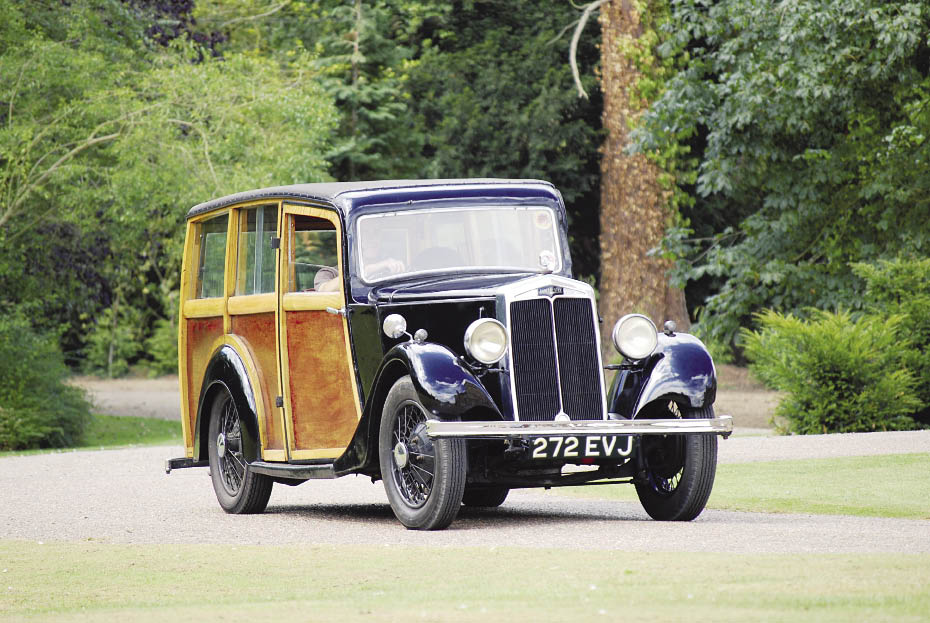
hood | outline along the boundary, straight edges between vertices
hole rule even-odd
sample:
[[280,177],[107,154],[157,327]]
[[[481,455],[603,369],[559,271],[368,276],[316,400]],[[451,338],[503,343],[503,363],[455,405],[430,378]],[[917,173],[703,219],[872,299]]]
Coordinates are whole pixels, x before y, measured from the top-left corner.
[[490,298],[506,293],[511,294],[535,289],[560,288],[575,290],[586,296],[590,288],[587,284],[557,275],[525,272],[513,273],[431,276],[421,276],[413,279],[383,285],[373,289],[369,294],[369,301],[386,303],[430,299]]

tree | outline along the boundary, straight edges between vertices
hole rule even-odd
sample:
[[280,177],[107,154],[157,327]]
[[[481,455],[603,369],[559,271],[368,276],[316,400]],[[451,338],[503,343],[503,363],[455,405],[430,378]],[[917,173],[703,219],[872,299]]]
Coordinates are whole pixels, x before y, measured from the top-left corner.
[[641,150],[662,154],[678,167],[678,192],[691,198],[691,207],[684,202],[682,225],[667,238],[666,250],[677,257],[677,278],[692,288],[713,285],[699,315],[700,332],[717,343],[731,344],[740,326],[750,323],[753,312],[765,307],[803,315],[806,308],[860,307],[862,285],[849,269],[849,263],[893,257],[900,253],[926,255],[930,249],[930,183],[923,171],[930,156],[930,7],[924,2],[884,2],[877,0],[803,0],[775,5],[748,0],[722,0],[718,2],[670,2],[663,54],[678,64],[678,71],[665,83],[665,91],[649,110],[637,139]]
[[[570,74],[564,59],[565,26],[577,13],[564,0],[483,0],[448,3],[431,0],[331,0],[279,2],[258,9],[243,0],[211,1],[197,4],[198,23],[228,35],[230,41],[220,49],[268,54],[281,60],[306,48],[315,56],[314,65],[324,75],[341,111],[341,122],[329,157],[333,177],[346,179],[494,176],[548,178],[563,191],[569,211],[571,242],[575,271],[590,278],[597,272],[597,196],[600,99],[592,76],[584,79],[595,90],[593,102],[572,97]],[[578,52],[588,67],[597,61],[597,31],[582,36]]]
[[[642,33],[643,11],[649,7],[632,2],[615,0],[602,5],[599,19],[602,30],[601,63],[601,86],[604,98],[603,124],[608,133],[602,149],[600,223],[600,256],[601,262],[599,307],[603,316],[613,321],[626,313],[637,312],[647,315],[660,325],[666,320],[672,319],[685,331],[690,325],[683,292],[670,284],[668,273],[672,266],[668,260],[650,252],[660,246],[667,227],[672,223],[672,214],[668,207],[669,194],[660,183],[661,169],[643,153],[628,153],[631,129],[638,121],[646,103],[637,98],[638,82],[642,76],[631,53]],[[610,341],[611,323],[605,323],[602,330],[605,353]]]
[[201,4],[196,12],[201,22],[224,31],[230,40],[221,50],[256,52],[289,64],[297,57],[303,58],[325,84],[341,112],[330,150],[326,155],[332,177],[342,180],[419,177],[425,163],[420,154],[423,142],[417,130],[406,87],[410,59],[414,53],[417,26],[436,12],[448,12],[447,8],[434,9],[431,2],[408,3],[395,1],[327,0],[312,2],[281,2],[258,10],[249,2],[220,2],[213,0]]
[[[0,308],[24,308],[41,329],[63,334],[63,343],[73,356],[89,340],[94,347],[85,352],[95,370],[113,371],[113,357],[127,341],[136,347],[170,308],[168,297],[177,287],[183,219],[191,204],[253,186],[327,180],[325,156],[338,115],[305,53],[286,63],[234,52],[219,60],[195,42],[176,37],[167,47],[141,45],[148,22],[128,5],[108,0],[78,0],[51,13],[41,4],[24,6],[0,0],[8,17],[0,49],[0,74],[16,78],[0,83],[3,118],[0,133],[0,285],[4,285]],[[122,359],[135,356],[130,348]]]
[[[593,279],[597,271],[598,147],[601,141],[600,98],[593,75],[583,78],[593,99],[579,99],[574,95],[570,68],[565,64],[566,28],[578,14],[569,4],[559,1],[518,0],[461,2],[448,16],[425,23],[420,32],[419,51],[410,62],[408,90],[422,140],[425,164],[420,177],[501,177],[550,179],[562,192],[568,209],[571,250],[576,274]],[[597,58],[598,33],[592,31],[580,39],[579,56],[584,66],[593,66]]]

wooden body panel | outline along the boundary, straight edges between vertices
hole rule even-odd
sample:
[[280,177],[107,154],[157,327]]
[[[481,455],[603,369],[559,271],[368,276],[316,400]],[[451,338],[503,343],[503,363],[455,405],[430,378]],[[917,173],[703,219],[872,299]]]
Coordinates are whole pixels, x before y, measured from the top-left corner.
[[[278,205],[277,230],[282,249],[274,255],[276,292],[235,293],[244,245],[242,238],[246,209],[270,205],[267,200],[242,203],[199,216],[189,224],[182,275],[181,329],[179,338],[185,442],[188,457],[194,454],[193,444],[198,428],[197,409],[205,372],[215,349],[226,343],[240,355],[256,398],[263,460],[277,461],[340,457],[353,437],[360,418],[357,387],[348,335],[348,324],[344,316],[329,313],[345,306],[343,283],[333,292],[293,292],[288,280],[289,268],[295,259],[290,235],[296,215],[330,222],[329,231],[335,232],[335,256],[326,265],[338,264],[339,275],[343,270],[342,224],[336,212],[316,206]],[[223,296],[199,300],[192,284],[199,260],[197,231],[201,223],[224,213],[229,213]],[[283,399],[283,408],[276,405],[277,399]]]
[[342,317],[323,311],[287,312],[287,346],[290,365],[289,381],[294,450],[333,450],[341,453],[351,440],[358,422],[358,412],[350,376]]
[[216,344],[223,338],[223,316],[208,318],[189,318],[185,320],[186,326],[186,340],[187,400],[187,416],[185,424],[189,439],[193,440],[195,436],[198,403],[200,396],[202,380]]
[[280,395],[278,368],[278,359],[276,347],[276,314],[272,312],[231,316],[231,333],[236,335],[246,344],[254,361],[263,399],[264,423],[263,421],[264,435],[262,445],[263,450],[285,450],[285,435],[279,409],[274,404],[274,397]]

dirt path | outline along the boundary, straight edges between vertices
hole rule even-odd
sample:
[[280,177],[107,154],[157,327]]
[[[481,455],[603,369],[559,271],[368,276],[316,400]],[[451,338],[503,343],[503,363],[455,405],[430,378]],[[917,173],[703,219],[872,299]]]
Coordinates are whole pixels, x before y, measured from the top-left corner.
[[85,390],[94,407],[96,412],[111,415],[146,417],[170,420],[180,420],[180,394],[178,376],[169,376],[151,379],[143,378],[102,379],[93,377],[73,377],[71,383]]

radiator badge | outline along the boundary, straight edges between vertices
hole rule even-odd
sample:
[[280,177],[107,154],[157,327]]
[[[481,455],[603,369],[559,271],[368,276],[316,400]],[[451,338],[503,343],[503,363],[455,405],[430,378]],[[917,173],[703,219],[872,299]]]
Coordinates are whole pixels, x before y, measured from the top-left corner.
[[538,296],[552,297],[564,294],[564,288],[557,286],[546,286],[538,289]]

